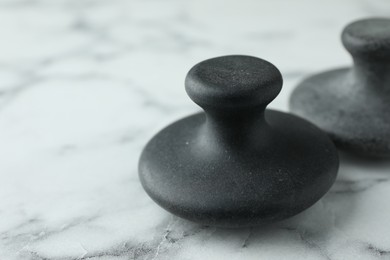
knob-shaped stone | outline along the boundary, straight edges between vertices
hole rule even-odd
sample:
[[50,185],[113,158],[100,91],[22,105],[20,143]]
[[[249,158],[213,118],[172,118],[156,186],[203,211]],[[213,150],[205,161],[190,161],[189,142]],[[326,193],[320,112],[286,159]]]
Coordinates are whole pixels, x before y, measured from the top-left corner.
[[277,68],[267,61],[258,58],[246,56],[225,56],[204,61],[194,66],[186,77],[186,89],[190,97],[206,111],[180,120],[168,126],[151,139],[144,149],[139,162],[139,174],[143,187],[153,200],[170,212],[181,217],[204,224],[227,227],[251,226],[270,221],[280,220],[294,215],[309,207],[324,195],[334,182],[338,167],[338,157],[336,149],[328,137],[314,125],[297,117],[284,113],[266,109],[266,105],[274,99],[281,90],[282,78]]
[[390,156],[390,19],[380,18],[372,18],[357,21],[350,24],[343,30],[342,41],[346,49],[351,53],[354,63],[353,67],[333,70],[314,75],[302,81],[292,94],[290,101],[290,107],[293,112],[311,121],[327,132],[339,147],[348,151],[367,156],[374,156],[385,157]]

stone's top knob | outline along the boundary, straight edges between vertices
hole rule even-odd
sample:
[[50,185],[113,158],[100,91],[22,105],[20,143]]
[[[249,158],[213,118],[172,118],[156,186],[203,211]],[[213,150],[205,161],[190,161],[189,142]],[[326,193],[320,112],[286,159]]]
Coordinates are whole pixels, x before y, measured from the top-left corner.
[[185,86],[188,94],[192,100],[206,110],[209,108],[220,109],[234,109],[260,106],[265,108],[280,92],[282,85],[282,76],[278,69],[272,64],[262,59],[249,56],[235,55],[230,56],[226,56],[209,59],[199,63],[190,70],[186,78]]
[[346,49],[354,56],[359,57],[379,59],[390,59],[390,19],[382,18],[372,18],[370,19],[365,19],[354,22],[346,26],[342,34],[342,41]]

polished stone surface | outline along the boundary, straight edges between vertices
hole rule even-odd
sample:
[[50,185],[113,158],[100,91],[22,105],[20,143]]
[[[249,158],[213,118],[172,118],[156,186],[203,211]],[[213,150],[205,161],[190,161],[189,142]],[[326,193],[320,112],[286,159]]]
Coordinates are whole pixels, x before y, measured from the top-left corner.
[[269,1],[247,0],[240,1],[120,0],[105,1],[49,0],[1,0],[0,5],[0,29],[2,36],[0,47],[0,156],[0,259],[48,259],[59,260],[82,259],[116,260],[121,259],[271,259],[388,259],[390,255],[390,163],[386,161],[370,161],[342,156],[338,179],[328,194],[312,207],[294,218],[266,227],[231,231],[201,226],[173,217],[155,204],[143,191],[137,175],[137,164],[142,147],[160,129],[178,118],[199,111],[187,97],[183,87],[184,75],[197,61],[216,56],[236,53],[258,56],[271,61],[281,70],[284,78],[283,90],[269,108],[287,111],[287,101],[294,85],[308,75],[329,68],[350,65],[350,58],[339,43],[339,33],[345,24],[358,18],[370,16],[384,16],[390,14],[390,4],[387,0],[311,1]]

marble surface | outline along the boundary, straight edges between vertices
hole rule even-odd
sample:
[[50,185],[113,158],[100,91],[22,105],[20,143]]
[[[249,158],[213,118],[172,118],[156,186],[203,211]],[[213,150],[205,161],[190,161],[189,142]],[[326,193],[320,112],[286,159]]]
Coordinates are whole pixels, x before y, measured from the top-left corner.
[[331,191],[315,205],[296,217],[276,224],[250,229],[228,230],[201,226],[173,217],[151,201],[142,189],[137,177],[137,161],[142,148],[149,138],[165,125],[181,117],[200,110],[184,93],[184,77],[191,66],[204,59],[225,54],[246,54],[262,57],[274,63],[282,72],[285,81],[283,91],[270,107],[287,112],[287,101],[293,87],[302,78],[317,71],[350,64],[350,58],[341,45],[339,38],[342,27],[351,20],[371,16],[385,16],[390,14],[389,0],[269,1],[247,0],[188,0],[130,0],[0,0],[0,157],[0,259],[68,260],[73,259],[283,259],[390,259],[390,162],[358,159],[343,154],[338,179]]

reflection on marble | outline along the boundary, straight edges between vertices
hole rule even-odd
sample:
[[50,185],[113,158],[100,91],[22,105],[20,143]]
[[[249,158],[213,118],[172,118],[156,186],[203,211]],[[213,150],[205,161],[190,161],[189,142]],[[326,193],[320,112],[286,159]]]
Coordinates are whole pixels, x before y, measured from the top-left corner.
[[285,78],[284,88],[271,107],[286,111],[288,97],[295,83],[308,74],[332,67],[348,65],[351,60],[339,41],[340,30],[348,22],[359,17],[390,15],[390,2],[386,0],[311,1],[205,0],[111,0],[0,0],[0,13],[0,153],[0,259],[66,260],[71,259],[338,259],[390,259],[390,162],[356,159],[344,155],[338,179],[331,191],[315,205],[298,216],[280,223],[251,229],[227,230],[201,226],[173,217],[151,201],[141,188],[137,174],[137,160],[143,145],[157,131],[171,121],[199,110],[185,95],[183,83],[186,72],[195,63],[206,58],[226,54],[245,54],[259,56],[269,60],[279,67]]

